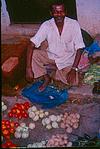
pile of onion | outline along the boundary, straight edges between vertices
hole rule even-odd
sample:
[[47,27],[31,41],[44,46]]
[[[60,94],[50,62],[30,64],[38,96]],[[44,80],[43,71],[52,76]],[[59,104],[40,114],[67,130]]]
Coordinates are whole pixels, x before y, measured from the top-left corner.
[[58,122],[62,121],[61,120],[62,115],[56,115],[58,116],[54,115],[48,115],[50,116],[43,119],[42,120],[42,125],[46,127],[48,129],[55,128],[59,128]]
[[62,120],[60,125],[62,129],[63,128],[66,129],[67,134],[68,133],[72,133],[73,127],[74,129],[78,128],[79,124],[80,115],[77,113],[69,113],[65,112],[63,115]]
[[15,138],[21,138],[22,137],[24,139],[29,137],[29,132],[28,128],[25,123],[20,123],[20,126],[17,127],[15,133],[14,134]]
[[32,120],[33,118],[33,121],[38,121],[38,120],[43,118],[44,117],[49,115],[49,112],[46,111],[46,112],[43,110],[39,110],[35,107],[37,106],[33,106],[28,109],[29,116]]
[[57,134],[55,135],[54,135],[50,138],[52,139],[49,139],[47,143],[47,147],[71,147],[72,146],[72,142],[69,141],[67,135],[63,134]]
[[2,101],[2,112],[6,110],[7,109],[7,105]]
[[28,143],[27,148],[33,148],[31,147],[36,148],[41,148],[46,147],[46,141],[42,141],[40,142],[36,142],[32,144],[29,144]]

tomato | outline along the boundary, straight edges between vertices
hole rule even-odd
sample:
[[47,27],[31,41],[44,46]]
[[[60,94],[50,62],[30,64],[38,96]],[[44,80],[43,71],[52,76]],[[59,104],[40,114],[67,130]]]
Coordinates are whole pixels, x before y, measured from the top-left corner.
[[6,136],[4,135],[9,135],[9,131],[6,129],[3,130],[3,135]]
[[21,104],[22,111],[23,110],[25,109],[24,104]]
[[16,108],[12,108],[11,111],[12,113],[16,113]]
[[22,118],[22,114],[20,112],[18,115],[17,113],[18,119],[20,119]]
[[26,113],[24,113],[23,116],[24,118],[28,118],[28,114]]
[[12,127],[10,130],[10,134],[11,132],[13,134],[15,131],[14,127],[13,129]]
[[7,146],[9,146],[13,143],[10,141],[8,141],[6,142]]
[[5,124],[8,125],[10,124],[10,121],[8,120],[6,120]]
[[6,126],[4,125],[2,125],[2,130],[6,129]]
[[2,148],[8,148],[7,144],[5,143],[6,144],[2,144]]
[[5,126],[9,129],[12,127],[10,126],[12,125],[8,124]]
[[18,108],[20,105],[21,104],[17,103],[14,105],[14,108]]
[[21,113],[22,112],[18,109],[16,110],[17,114]]
[[13,117],[13,113],[9,112],[8,115],[9,117]]
[[16,127],[20,125],[19,124],[18,122],[15,122],[15,125]]
[[2,120],[2,124],[5,124],[6,121],[4,120]]
[[24,104],[29,106],[31,104],[29,102],[25,102]]
[[15,122],[11,122],[10,125],[12,128],[13,128],[15,124],[13,123]]

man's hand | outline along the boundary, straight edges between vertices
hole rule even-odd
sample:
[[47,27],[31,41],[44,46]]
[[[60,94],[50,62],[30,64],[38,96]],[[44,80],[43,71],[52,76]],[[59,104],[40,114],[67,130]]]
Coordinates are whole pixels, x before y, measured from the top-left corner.
[[67,78],[66,78],[68,83],[71,85],[74,84],[75,80],[76,82],[76,70],[72,69],[71,69],[69,73],[67,74]]
[[32,82],[33,80],[33,73],[31,67],[27,67],[26,70],[26,79],[28,82]]

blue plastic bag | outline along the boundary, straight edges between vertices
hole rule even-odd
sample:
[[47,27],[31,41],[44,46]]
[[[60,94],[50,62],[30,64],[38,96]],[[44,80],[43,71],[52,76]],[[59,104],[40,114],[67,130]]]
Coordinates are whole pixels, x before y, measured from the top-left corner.
[[93,55],[95,52],[100,52],[100,47],[97,41],[94,41],[90,46],[85,48],[85,49],[88,53],[89,56]]
[[42,108],[51,108],[61,105],[59,104],[63,104],[68,98],[68,94],[67,89],[59,90],[58,90],[53,86],[50,85],[46,87],[46,88],[43,92],[39,92],[38,87],[39,89],[40,84],[41,86],[43,82],[39,81],[37,82],[36,82],[32,85],[28,87],[26,87],[22,90],[21,94],[29,99],[32,103],[36,103],[42,105]]

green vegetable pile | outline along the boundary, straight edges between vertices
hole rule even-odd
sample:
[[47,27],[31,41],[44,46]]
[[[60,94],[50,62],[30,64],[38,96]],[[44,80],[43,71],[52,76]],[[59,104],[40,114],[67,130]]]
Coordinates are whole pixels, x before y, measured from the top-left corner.
[[94,64],[92,65],[91,65],[89,69],[85,74],[84,78],[84,82],[87,84],[93,85],[93,83],[99,80],[100,80],[100,65]]

